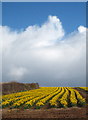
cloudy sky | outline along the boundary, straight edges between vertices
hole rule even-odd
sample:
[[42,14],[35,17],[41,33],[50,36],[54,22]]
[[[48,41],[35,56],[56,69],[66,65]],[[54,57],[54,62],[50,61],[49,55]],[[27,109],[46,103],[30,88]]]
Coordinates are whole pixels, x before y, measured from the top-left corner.
[[[53,3],[55,4],[49,3],[24,3],[26,4],[20,3],[4,3],[3,6],[3,26],[0,26],[0,35],[2,34],[3,53],[1,52],[1,48],[2,46],[0,46],[0,57],[2,53],[2,78],[3,82],[5,82],[15,80],[21,82],[37,82],[42,86],[85,86],[86,84],[86,44],[85,11],[85,3]],[[81,16],[80,14],[81,11]]]

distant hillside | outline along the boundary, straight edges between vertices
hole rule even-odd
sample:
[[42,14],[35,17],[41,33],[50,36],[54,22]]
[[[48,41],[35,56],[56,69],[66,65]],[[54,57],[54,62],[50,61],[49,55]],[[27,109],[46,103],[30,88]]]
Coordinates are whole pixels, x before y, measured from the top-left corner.
[[39,84],[37,83],[29,83],[31,84],[27,83],[23,83],[13,82],[7,82],[9,83],[4,83],[0,84],[0,87],[2,84],[2,94],[5,94],[3,95],[7,94],[14,93],[22,91],[30,90],[34,89],[38,89],[39,88]]

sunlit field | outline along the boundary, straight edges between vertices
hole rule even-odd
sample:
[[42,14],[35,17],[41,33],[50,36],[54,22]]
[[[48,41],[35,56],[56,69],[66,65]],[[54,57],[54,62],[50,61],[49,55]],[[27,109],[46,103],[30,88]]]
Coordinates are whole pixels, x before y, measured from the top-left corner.
[[[79,91],[73,88],[69,87],[41,87],[38,89],[28,91],[15,93],[11,94],[5,95],[2,96],[2,102],[0,104],[2,107],[3,108],[22,108],[26,109],[31,108],[40,109],[44,107],[44,106],[48,106],[48,108],[63,108],[72,107],[76,106],[81,107],[86,105],[86,101],[83,97],[79,92]],[[86,88],[82,87],[82,89],[86,89]],[[88,90],[88,87],[87,89]]]

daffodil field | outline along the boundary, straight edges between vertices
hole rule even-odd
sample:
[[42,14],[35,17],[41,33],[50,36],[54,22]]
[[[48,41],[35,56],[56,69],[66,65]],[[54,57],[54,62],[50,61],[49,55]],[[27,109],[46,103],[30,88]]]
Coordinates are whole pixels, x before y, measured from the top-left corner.
[[88,87],[78,87],[86,91],[88,91]]
[[48,108],[53,108],[51,107],[58,108],[63,108],[61,107],[65,108],[70,107],[77,106],[79,107],[84,106],[86,105],[86,101],[85,98],[83,98],[81,94],[75,89],[70,87],[41,87],[38,89],[28,91],[20,92],[7,95],[3,95],[2,98],[0,96],[0,107],[3,108],[25,108],[23,109],[33,108],[38,109],[43,108],[43,107],[48,105]]

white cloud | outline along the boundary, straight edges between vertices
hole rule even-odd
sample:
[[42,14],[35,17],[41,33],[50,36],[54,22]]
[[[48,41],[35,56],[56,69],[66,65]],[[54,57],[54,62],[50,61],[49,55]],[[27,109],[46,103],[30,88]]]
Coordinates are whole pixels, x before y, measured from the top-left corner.
[[78,29],[79,32],[81,33],[86,32],[86,28],[83,26],[79,26]]
[[[49,16],[47,21],[42,25],[40,26],[36,25],[27,27],[24,31],[18,32],[20,31],[12,31],[9,27],[5,26],[2,27],[3,37],[3,81],[7,81],[15,79],[19,80],[23,82],[37,82],[41,85],[48,86],[81,86],[86,84],[86,33],[85,29],[87,29],[83,26],[79,26],[77,31],[74,32],[65,37],[65,32],[62,26],[62,24],[60,20],[55,16]],[[1,32],[1,27],[0,30]],[[19,67],[16,66],[21,66]]]
[[9,72],[9,74],[14,80],[18,80],[22,79],[22,78],[26,73],[27,75],[27,69],[22,67],[15,67],[17,66],[13,67]]

